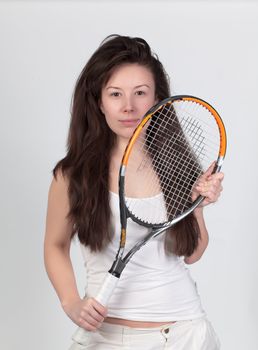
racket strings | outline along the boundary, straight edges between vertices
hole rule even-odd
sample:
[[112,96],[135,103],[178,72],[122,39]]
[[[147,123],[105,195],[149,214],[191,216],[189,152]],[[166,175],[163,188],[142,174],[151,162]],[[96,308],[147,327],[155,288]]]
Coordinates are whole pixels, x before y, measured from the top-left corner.
[[[185,192],[184,194],[178,189],[179,185],[178,178],[179,173],[176,166],[172,167],[172,163],[168,161],[171,157],[171,151],[180,155],[182,170],[189,173],[189,159],[190,159],[189,155],[187,160],[187,148],[189,148],[185,141],[183,137],[178,133],[177,137],[171,138],[166,138],[163,147],[154,155],[152,164],[157,170],[161,184],[160,184],[166,197],[167,201],[174,202],[173,207],[171,203],[166,203],[169,209],[169,213],[174,207],[174,211],[173,215],[175,215],[175,209],[179,210],[180,204],[184,203],[189,200],[189,193]],[[181,188],[186,188],[186,183],[189,181],[189,177],[185,176],[184,179],[181,175]],[[172,187],[168,184],[171,177],[174,178],[174,183],[178,184],[173,189],[173,197],[172,194]],[[175,143],[180,144],[175,141],[181,139],[180,146],[180,153],[175,148]],[[181,205],[181,211],[185,209],[185,205]],[[192,126],[192,130],[189,134],[193,134],[194,129]],[[182,163],[182,153],[185,157]],[[178,156],[173,156],[175,162]],[[190,125],[194,123],[188,121],[188,125]],[[167,128],[168,121],[166,121],[165,125]],[[179,199],[177,201],[176,195]],[[169,174],[170,178],[166,175]]]
[[[167,138],[163,146],[156,153],[153,157],[153,162],[152,163],[157,169],[161,169],[162,164],[163,169],[171,167],[171,162],[169,161],[171,157],[171,152],[174,152],[174,161],[180,160],[184,154],[185,158],[185,163],[192,158],[192,153],[190,159],[189,155],[187,159],[187,147],[190,151],[189,145],[185,143],[185,138],[183,138],[181,134],[178,133],[177,137],[171,138]],[[168,171],[162,171],[160,175],[160,181],[170,180],[166,175],[168,174],[171,176],[175,175],[175,181],[176,179],[176,175],[180,175],[180,173],[176,171],[172,172],[168,168]],[[181,148],[180,153],[174,146],[179,144],[177,140],[184,141],[180,143]],[[195,136],[196,138],[197,131],[201,128],[196,128]],[[193,134],[194,129],[192,127],[192,132],[189,131],[189,134]],[[197,138],[196,143],[202,143]],[[188,123],[191,127],[191,124],[188,120]],[[199,167],[195,169],[199,171]],[[199,152],[200,154],[202,149],[200,149]],[[163,156],[160,155],[162,151]],[[189,179],[186,176],[185,179]]]
[[[180,159],[179,154],[174,157],[174,167],[169,160],[171,156],[170,150],[174,148],[172,139],[166,141],[165,147],[161,148],[161,150],[155,154],[152,160],[152,165],[157,169],[156,173],[151,173],[152,178],[158,174],[159,180],[159,184],[155,180],[156,188],[155,192],[159,191],[160,193],[161,187],[166,198],[167,206],[167,210],[169,214],[174,216],[181,212],[185,209],[186,205],[183,205],[187,202],[189,206],[190,191],[182,193],[182,188],[185,188],[189,181],[189,170],[190,172],[189,164],[189,160],[186,156],[183,164],[181,163],[183,171],[188,174],[183,177],[183,173],[181,170],[181,183],[177,181],[180,174],[177,165],[175,166],[177,159],[182,161],[182,156]],[[145,179],[148,184],[155,182],[149,179]],[[170,184],[172,179],[176,185],[174,188]],[[161,158],[163,161],[160,165],[160,160]],[[156,207],[154,212],[158,212]],[[179,184],[181,185],[179,189]],[[174,153],[178,153],[177,151]]]
[[178,102],[174,103],[174,107],[178,115],[182,114],[199,122],[203,130],[205,130],[206,140],[207,143],[212,150],[213,151],[217,152],[218,142],[218,135],[219,137],[217,123],[210,111],[201,105],[192,101],[187,102],[189,103],[182,103]]
[[[161,152],[159,152],[158,157],[154,157],[153,160],[153,166],[158,169],[160,182],[163,183],[167,183],[171,178],[172,177],[175,182],[176,184],[176,182],[180,175],[181,175],[181,180],[185,178],[185,180],[188,180],[188,176],[184,176],[184,172],[189,171],[189,164],[190,158],[187,154],[183,155],[179,152],[178,151],[174,151],[173,159],[173,163],[172,165],[170,159],[171,155],[171,151],[172,152],[168,144],[168,149],[165,145]],[[181,163],[181,170],[179,171],[177,167],[177,164],[179,160]],[[162,158],[163,162],[161,163],[160,161]],[[193,170],[194,165],[193,163],[192,168]]]
[[[195,112],[194,109],[189,110],[184,106],[178,104],[174,104],[173,109],[174,109],[173,113],[180,116],[180,125],[184,130],[184,121],[190,121],[193,128],[198,122],[200,128],[200,124],[205,131],[207,145],[213,152],[217,152],[217,148],[218,144],[217,138],[218,134],[213,132],[216,127],[216,122],[213,117],[207,118],[207,114],[212,115],[209,111],[202,107],[198,105]],[[165,118],[171,111],[168,106],[163,107],[165,114],[162,110],[158,111],[159,117]],[[153,132],[160,132],[159,125],[153,125],[152,128]],[[175,130],[178,129],[178,124],[174,124]],[[194,113],[198,113],[201,116],[197,117]],[[205,120],[210,119],[209,123]],[[196,103],[190,103],[193,104],[198,104]],[[165,128],[165,123],[164,126]]]
[[[145,184],[144,192],[150,197],[162,192],[164,204],[154,199],[148,206],[148,214],[143,217],[141,206],[138,201],[127,201],[127,207],[131,213],[146,222],[157,224],[165,220],[171,220],[182,213],[192,205],[193,186],[213,160],[217,159],[218,151],[219,137],[216,135],[215,139],[210,136],[216,134],[211,130],[217,127],[208,122],[203,123],[202,119],[210,119],[214,121],[212,116],[206,117],[210,112],[204,108],[196,108],[197,103],[185,103],[173,104],[169,103],[161,108],[153,115],[149,124],[142,135],[138,138],[136,150],[141,150],[142,158],[137,168],[138,172],[144,172]],[[195,114],[202,115],[202,118],[197,118]],[[130,167],[130,160],[128,164]]]
[[[179,132],[180,130],[175,128],[175,131],[170,133],[170,135],[164,134],[166,138],[171,137],[175,137],[174,144],[175,146],[182,147],[186,147],[191,148],[194,150],[200,146],[208,148],[214,152],[212,153],[217,152],[217,143],[214,142],[215,147],[210,146],[206,143],[205,142],[205,137],[200,137],[202,136],[198,134],[198,130],[201,130],[199,125],[195,127],[190,119],[183,119],[182,122],[182,126],[188,134],[188,137],[193,140],[191,140],[192,145],[190,146],[189,144],[185,143],[185,136],[184,134]],[[142,148],[142,149],[147,148],[152,148],[154,142],[158,148],[158,146],[162,147],[163,146],[162,135],[161,133],[160,137],[152,138],[152,143],[151,141],[147,147],[145,141],[143,141]],[[152,130],[155,132],[159,132],[157,126],[153,126]],[[194,136],[198,136],[198,138],[197,138],[194,143]]]
[[[178,121],[175,121],[176,114],[174,110],[171,115],[175,117],[168,119],[164,118],[163,119],[165,122],[162,123],[164,124],[163,129],[167,129],[169,120],[175,133],[171,132],[168,135],[167,130],[164,134],[166,138],[170,138],[176,135],[179,135],[175,138],[174,145],[182,146],[182,148],[186,147],[189,149],[195,150],[196,147],[201,145],[207,149],[209,148],[209,152],[217,153],[218,149],[218,140],[216,140],[214,150],[209,147],[207,142],[205,143],[205,137],[197,130],[201,130],[200,124],[192,118],[187,118],[184,116],[182,117],[180,123],[180,127]],[[152,128],[157,134],[161,134],[159,129],[159,125],[153,125]],[[167,117],[167,113],[165,114],[160,111],[160,117]],[[159,141],[157,138],[152,140],[158,145]],[[187,138],[192,142],[185,142]],[[206,142],[207,140],[207,133],[205,129],[206,138]],[[162,147],[164,143],[160,143],[160,147]],[[177,143],[177,140],[182,141],[179,143]],[[152,145],[150,142],[150,149]],[[196,139],[196,135],[198,136]]]
[[[188,113],[184,113],[187,117],[183,117],[181,123],[183,133],[179,136],[183,142],[187,134],[187,138],[191,143],[191,147],[189,147],[189,143],[184,143],[183,147],[185,147],[186,151],[182,153],[181,158],[179,157],[178,161],[180,162],[180,174],[178,171],[173,183],[174,186],[170,186],[169,193],[165,192],[168,212],[173,215],[177,215],[183,212],[192,202],[192,188],[199,176],[203,174],[203,168],[199,165],[204,163],[205,153],[207,153],[205,149],[206,143],[203,135],[203,131],[197,118],[192,119],[193,111]],[[175,170],[169,175],[175,175]],[[196,111],[197,104],[193,104]],[[218,144],[217,142],[216,153],[218,150]],[[187,151],[189,151],[187,156],[185,158]],[[189,156],[193,159],[189,161]],[[210,162],[214,160],[209,158]],[[184,176],[186,172],[188,176]],[[190,178],[189,174],[193,175]],[[197,164],[198,168],[194,165]],[[209,119],[213,120],[215,119],[211,118]],[[172,204],[168,201],[172,201]],[[173,159],[175,162],[176,158]],[[201,110],[203,110],[202,106]]]
[[[171,150],[168,149],[167,151],[165,148],[166,147],[164,144],[164,149],[156,155],[153,158],[153,162],[151,163],[155,166],[158,166],[165,167],[165,166],[170,167],[171,165],[170,159],[171,155],[172,151],[173,152],[174,160],[175,162],[178,158],[180,161],[182,156],[186,161],[188,159],[190,162],[191,158],[191,157],[185,153],[186,154],[183,154],[180,152],[176,150],[171,151]],[[200,159],[204,160],[206,156],[205,156],[203,147],[200,147],[196,152],[196,153]],[[139,166],[139,170],[141,170],[145,165],[143,164],[147,164],[148,161],[147,160]],[[160,164],[160,154],[163,154],[162,164]],[[200,168],[198,166],[194,168],[197,170]],[[163,177],[165,174],[164,172]]]
[[[192,175],[191,179],[189,178],[189,174],[194,174],[193,169],[194,165],[189,162],[188,156],[184,157],[182,156],[180,160],[180,168],[182,169],[178,169],[179,163],[174,156],[174,162],[170,166],[169,172],[166,171],[165,174],[160,173],[161,185],[166,201],[169,216],[168,220],[172,216],[176,216],[182,212],[191,202],[191,193],[192,187],[196,179],[196,175]],[[171,186],[171,182],[173,182],[174,186]]]

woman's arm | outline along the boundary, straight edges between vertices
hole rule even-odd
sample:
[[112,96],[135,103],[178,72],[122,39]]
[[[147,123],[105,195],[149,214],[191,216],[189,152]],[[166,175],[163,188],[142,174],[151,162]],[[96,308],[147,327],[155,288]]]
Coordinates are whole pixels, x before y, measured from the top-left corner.
[[64,310],[69,317],[78,325],[88,330],[95,330],[101,323],[106,315],[106,309],[98,303],[93,298],[81,299],[78,290],[70,256],[71,235],[73,224],[67,217],[69,211],[68,184],[67,180],[59,173],[52,181],[49,192],[46,225],[46,229],[44,247],[44,257],[46,270],[50,280],[54,287]]
[[46,271],[56,291],[62,305],[63,305],[72,300],[80,299],[76,284],[75,278],[72,265],[70,258],[70,247],[71,241],[72,223],[68,221],[67,216],[69,209],[67,191],[67,185],[65,180],[59,173],[57,179],[53,179],[49,191],[47,215],[46,222],[46,229],[44,247],[44,255]]
[[205,198],[201,205],[194,210],[194,214],[197,220],[199,227],[200,231],[200,235],[198,241],[198,245],[197,247],[191,256],[185,258],[184,260],[186,264],[190,264],[194,263],[199,260],[208,246],[209,238],[208,232],[206,227],[204,218],[203,213],[203,209],[207,204],[213,203],[217,201],[223,188],[221,183],[223,182],[224,174],[220,172],[211,175],[214,163],[200,179],[198,183],[195,187],[193,191],[193,201],[199,195],[205,196]]

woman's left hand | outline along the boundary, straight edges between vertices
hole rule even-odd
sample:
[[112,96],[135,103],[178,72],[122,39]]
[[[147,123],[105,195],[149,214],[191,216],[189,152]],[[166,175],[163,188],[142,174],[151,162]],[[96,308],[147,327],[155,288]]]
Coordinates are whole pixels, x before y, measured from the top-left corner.
[[194,200],[200,195],[201,195],[205,198],[199,206],[199,207],[203,207],[211,203],[213,203],[217,201],[223,188],[222,183],[224,176],[225,175],[221,172],[217,172],[219,173],[212,174],[213,169],[215,165],[215,162],[211,164],[211,165],[208,169],[199,179],[195,185],[193,189],[192,198]]

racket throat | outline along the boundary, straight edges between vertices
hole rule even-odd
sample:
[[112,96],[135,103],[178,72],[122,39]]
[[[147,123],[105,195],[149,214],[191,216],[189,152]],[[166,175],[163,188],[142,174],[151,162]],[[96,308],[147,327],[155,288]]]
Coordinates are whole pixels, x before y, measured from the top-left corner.
[[126,263],[120,258],[118,259],[116,259],[112,265],[109,271],[108,272],[112,275],[118,278],[120,278],[120,276],[126,265]]

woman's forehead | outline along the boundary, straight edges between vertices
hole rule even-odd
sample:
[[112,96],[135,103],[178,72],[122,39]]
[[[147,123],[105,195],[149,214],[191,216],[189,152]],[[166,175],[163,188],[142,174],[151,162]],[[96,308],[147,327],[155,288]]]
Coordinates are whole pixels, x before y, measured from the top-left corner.
[[114,69],[105,85],[106,87],[111,86],[115,87],[119,87],[119,85],[124,85],[124,84],[136,87],[139,86],[143,85],[147,85],[150,87],[154,84],[154,80],[153,75],[149,68],[145,66],[137,64],[132,64],[128,63],[120,66]]

